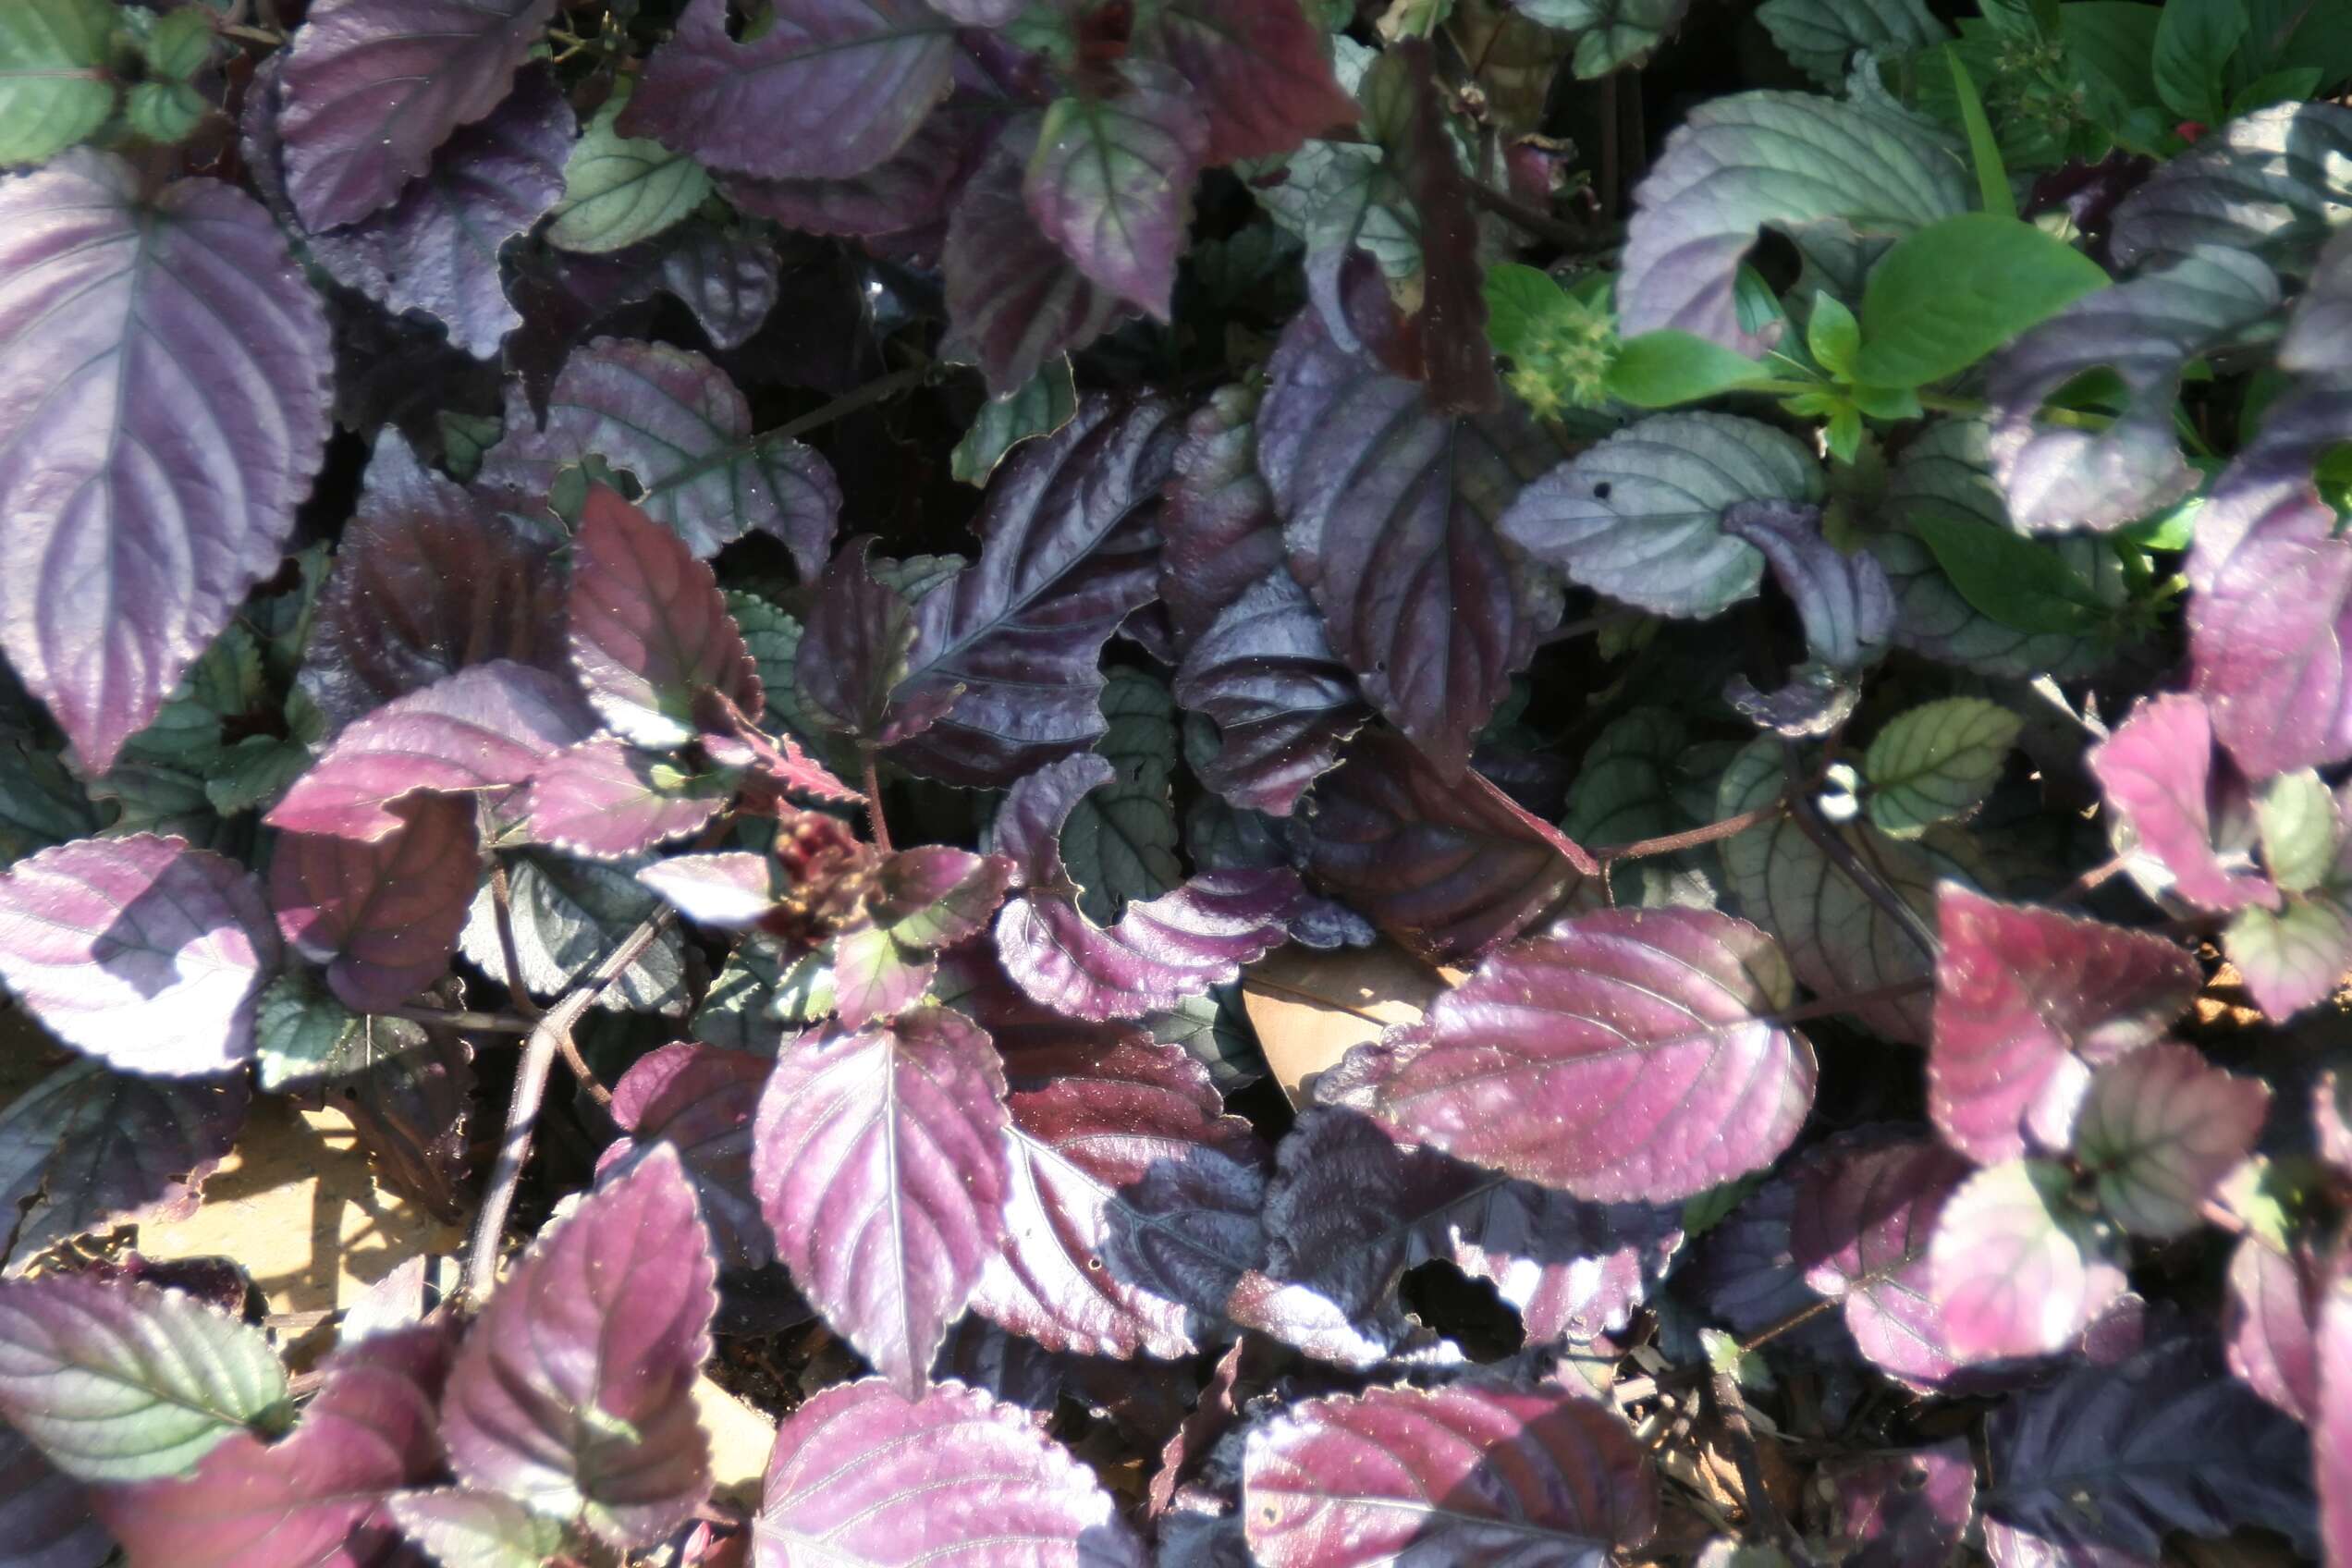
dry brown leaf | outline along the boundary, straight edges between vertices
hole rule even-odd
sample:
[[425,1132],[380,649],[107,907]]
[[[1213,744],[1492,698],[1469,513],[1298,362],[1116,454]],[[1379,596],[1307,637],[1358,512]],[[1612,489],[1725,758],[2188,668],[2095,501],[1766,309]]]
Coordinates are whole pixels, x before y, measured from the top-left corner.
[[1371,948],[1324,952],[1296,948],[1283,949],[1244,972],[1242,992],[1245,1011],[1273,1075],[1295,1103],[1302,1080],[1332,1066],[1355,1045],[1378,1039],[1389,1026],[1416,1022],[1437,994],[1461,978],[1461,971],[1439,973],[1385,941]]

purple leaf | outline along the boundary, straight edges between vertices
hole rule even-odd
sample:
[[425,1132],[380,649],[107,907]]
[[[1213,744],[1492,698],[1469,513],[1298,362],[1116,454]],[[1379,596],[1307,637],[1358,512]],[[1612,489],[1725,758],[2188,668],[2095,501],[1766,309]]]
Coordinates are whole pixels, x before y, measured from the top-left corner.
[[870,536],[847,541],[827,568],[808,611],[794,670],[799,706],[823,729],[879,747],[894,746],[920,733],[953,707],[962,694],[952,687],[935,686],[893,710],[891,696],[903,679],[915,636],[915,610],[899,589],[873,575]]
[[1263,1247],[1256,1214],[1265,1182],[1261,1151],[1246,1122],[1227,1115],[1206,1072],[1178,1047],[1139,1040],[1023,1048],[1009,1059],[1011,1170],[1000,1249],[990,1259],[971,1301],[974,1312],[1055,1350],[1101,1355],[1186,1356],[1199,1347],[1193,1324],[1220,1313],[1228,1292]]
[[1099,337],[1121,312],[1117,298],[1093,285],[1032,216],[1024,194],[1024,170],[1035,140],[1034,123],[1024,118],[1008,127],[981,159],[950,212],[942,261],[951,346],[977,361],[992,396],[1009,396],[1026,384],[1045,363]]
[[594,724],[569,680],[500,659],[467,668],[383,706],[346,729],[263,819],[282,831],[374,840],[398,830],[405,820],[393,805],[416,791],[471,793],[502,789],[527,781],[553,753],[584,738]]
[[1117,778],[1111,764],[1090,753],[1048,765],[1016,784],[1005,800],[998,821],[999,848],[1018,865],[1026,884],[1006,905],[996,925],[996,948],[1007,972],[1028,995],[1049,1008],[1089,1019],[1137,1018],[1236,978],[1241,969],[1288,939],[1285,925],[1304,895],[1296,875],[1287,868],[1205,874],[1154,900],[1129,902],[1116,925],[1097,925],[1080,907],[1060,848],[1059,831],[1081,798]]
[[2151,1044],[2101,1068],[2092,1079],[2074,1128],[2073,1148],[2078,1163],[2094,1179],[2101,1206],[2110,1219],[2133,1234],[2162,1239],[2185,1235],[2200,1224],[2200,1207],[2228,1173],[2250,1152],[2270,1109],[2270,1090],[2260,1082],[2212,1068],[2195,1047],[2167,1040]]
[[389,1532],[371,1517],[394,1491],[429,1480],[440,1469],[443,1451],[435,1428],[435,1407],[448,1368],[450,1330],[445,1323],[372,1335],[337,1351],[320,1370],[324,1382],[289,1436],[273,1444],[242,1431],[219,1443],[189,1476],[102,1489],[94,1494],[98,1513],[133,1562],[185,1564],[187,1568],[352,1568],[374,1561],[392,1544]]
[[1929,1250],[1941,1211],[1971,1170],[1969,1163],[1930,1140],[1916,1139],[1831,1147],[1798,1172],[1790,1248],[1810,1289],[1842,1304],[1846,1325],[1863,1354],[1880,1368],[1917,1388],[1933,1388],[1955,1371],[1933,1295]]
[[1243,590],[1193,638],[1172,687],[1178,703],[1216,721],[1219,739],[1217,755],[1197,767],[1201,782],[1236,806],[1288,816],[1309,784],[1337,764],[1345,743],[1372,715],[1349,670],[1332,654],[1320,614],[1286,568],[1278,563],[1259,581]]
[[863,173],[899,150],[948,90],[955,47],[952,27],[917,0],[781,0],[757,38],[739,43],[729,37],[728,0],[692,0],[669,40],[655,49],[618,129],[625,135],[653,137],[714,168],[769,178],[843,178]]
[[2182,255],[2202,246],[2226,251],[2287,252],[2316,244],[2335,227],[2334,216],[2344,192],[2341,161],[2352,149],[2352,112],[2331,103],[2281,103],[2232,120],[2199,138],[2195,145],[2162,165],[2116,208],[2108,248],[2119,266],[2133,266],[2150,257]]
[[263,1334],[186,1294],[140,1282],[53,1274],[31,1280],[0,1281],[0,1416],[57,1468],[84,1480],[120,1483],[185,1475],[212,1449],[249,1427],[281,1422],[287,1388],[284,1370]]
[[1243,1512],[1250,1548],[1264,1568],[1356,1568],[1406,1560],[1456,1562],[1539,1562],[1561,1568],[1598,1568],[1648,1538],[1658,1526],[1658,1487],[1647,1458],[1619,1416],[1599,1403],[1555,1390],[1525,1391],[1463,1385],[1431,1390],[1376,1388],[1361,1395],[1306,1400],[1250,1434],[1244,1464]]
[[2171,873],[2177,894],[2208,910],[2230,910],[2251,903],[2274,906],[2278,895],[2264,877],[2225,870],[2215,852],[2212,820],[2213,729],[2205,704],[2194,696],[2173,693],[2141,701],[2108,739],[2091,749],[2087,757],[2109,806],[2136,834],[2139,848]]
[[973,1389],[945,1383],[912,1403],[882,1378],[829,1387],[802,1406],[781,1427],[767,1466],[753,1536],[753,1568],[815,1568],[849,1562],[903,1568],[934,1560],[1017,1563],[1023,1568],[1144,1568],[1147,1559],[1093,1473],[1038,1428],[1028,1414]]
[[717,690],[754,720],[764,705],[758,674],[710,569],[693,557],[685,542],[606,486],[591,487],[574,545],[574,568],[567,602],[570,661],[593,705],[621,738],[647,747],[678,747],[695,738],[697,700],[705,690]]
[[[664,1046],[639,1059],[613,1085],[611,1111],[614,1120],[641,1147],[660,1142],[673,1146],[691,1182],[721,1264],[729,1268],[761,1268],[775,1258],[773,1239],[752,1192],[753,1118],[773,1062],[752,1052],[683,1042]],[[626,1156],[631,1145],[625,1139],[606,1152],[599,1170]]]
[[51,707],[92,775],[110,768],[126,739],[145,727],[254,584],[276,571],[297,504],[307,495],[327,438],[329,345],[325,314],[263,207],[229,186],[209,179],[180,180],[148,201],[131,166],[110,154],[77,149],[0,187],[0,508],[10,520],[0,547],[0,644],[27,687]]
[[712,1349],[708,1328],[716,1312],[715,1265],[691,1186],[675,1150],[656,1145],[630,1168],[563,1209],[496,1288],[469,1334],[451,1372],[440,1424],[454,1471],[470,1486],[504,1494],[554,1518],[580,1517],[597,1537],[622,1548],[650,1545],[689,1519],[711,1485],[709,1444],[689,1393]]
[[1426,1019],[1427,1043],[1400,1060],[1378,1085],[1374,1112],[1405,1137],[1506,1173],[1598,1201],[1670,1201],[1769,1165],[1793,1140],[1811,1105],[1817,1067],[1808,1043],[1764,1016],[1793,1002],[1794,982],[1776,943],[1752,925],[1709,911],[1607,911],[1574,917],[1488,956],[1466,983],[1439,998]]
[[1317,132],[1355,126],[1358,107],[1334,77],[1326,40],[1297,0],[1170,0],[1159,8],[1145,43],[1188,80],[1211,129],[1203,161],[1209,165],[1285,155]]
[[2219,1537],[2242,1525],[2275,1529],[2309,1545],[2314,1532],[2308,1452],[2301,1430],[2226,1376],[2206,1341],[2175,1337],[2113,1365],[2082,1365],[2051,1386],[2021,1393],[1993,1412],[1984,1429],[1991,1484],[1980,1495],[1986,1547],[1996,1568],[2038,1568],[2064,1563],[2134,1564],[2157,1562],[2167,1533]]
[[1221,387],[1187,420],[1184,435],[1174,453],[1172,473],[1159,523],[1164,544],[1159,589],[1182,647],[1206,631],[1220,612],[1284,561],[1281,529],[1271,494],[1257,471],[1254,421],[1259,398],[1248,386]]
[[166,1077],[199,1077],[235,1069],[253,1053],[257,996],[280,962],[278,936],[253,876],[234,862],[176,839],[141,834],[121,839],[72,840],[18,862],[0,876],[0,981],[49,1033],[75,1048],[119,1069]]
[[861,794],[807,754],[789,732],[771,737],[753,724],[725,693],[706,688],[701,695],[702,710],[696,715],[706,726],[696,738],[705,753],[723,766],[750,769],[759,789],[754,795],[765,810],[773,810],[772,798],[787,791],[839,802],[857,802]]
[[1905,233],[1973,206],[1965,165],[1935,125],[1888,106],[1772,91],[1716,98],[1693,109],[1671,135],[1635,193],[1619,294],[1620,330],[1627,337],[1677,327],[1748,355],[1759,354],[1770,344],[1740,327],[1734,302],[1735,274],[1765,226],[1787,233],[1806,253],[1849,251],[1868,236]]
[[0,1257],[27,1259],[58,1241],[148,1216],[182,1217],[193,1210],[202,1180],[228,1153],[245,1121],[251,1096],[244,1078],[157,1079],[114,1072],[95,1061],[75,1059],[29,1087],[0,1111],[0,1211],[13,1225],[12,1244]]
[[1918,1568],[1950,1562],[1974,1517],[1977,1488],[1975,1463],[1965,1436],[1932,1446],[1826,1470],[1824,1474],[1833,1496],[1828,1509],[1828,1538],[1852,1550],[1837,1559],[1844,1568]]
[[947,1325],[963,1310],[1001,1233],[1009,1187],[1004,1075],[987,1034],[958,1013],[926,1008],[855,1033],[834,1025],[783,1043],[754,1124],[754,1192],[777,1240],[778,1255],[814,1305],[899,1390],[919,1397]]
[[641,484],[641,508],[684,541],[692,556],[705,558],[749,530],[768,533],[784,542],[803,575],[815,577],[828,556],[840,502],[839,484],[825,459],[796,440],[755,437],[747,401],[726,374],[700,354],[661,344],[600,337],[570,355],[550,393],[545,428],[534,426],[516,392],[509,392],[506,439],[485,455],[476,487],[494,493],[506,492],[520,509],[543,502],[558,470],[594,455],[632,474]]
[[[2317,1341],[2318,1379],[2312,1437],[2312,1460],[2320,1501],[2321,1532],[2328,1559],[2333,1564],[2352,1556],[2352,1289],[2347,1289],[2345,1266],[2339,1261],[2325,1287],[2318,1311]],[[2275,1444],[2283,1466],[2294,1465],[2285,1439]],[[2281,1473],[2291,1476],[2300,1470],[2295,1466]]]
[[1398,39],[1374,61],[1362,79],[1364,122],[1378,144],[1386,170],[1404,191],[1419,242],[1422,301],[1412,322],[1431,400],[1445,414],[1492,414],[1502,406],[1502,394],[1487,330],[1488,317],[1479,253],[1480,237],[1449,109],[1450,91],[1440,87],[1433,49],[1425,38]]
[[1005,786],[1043,764],[1088,747],[1103,732],[1101,648],[1127,615],[1150,600],[1158,567],[1155,514],[1177,434],[1171,408],[1157,401],[1121,409],[1098,395],[1084,398],[1074,420],[1050,437],[1023,445],[998,469],[976,529],[983,542],[978,558],[916,606],[916,641],[895,700],[900,710],[935,708],[956,685],[963,688],[948,717],[896,748],[892,756],[917,772],[966,787]]
[[92,1515],[86,1488],[49,1465],[25,1439],[0,1426],[0,1536],[9,1568],[99,1568],[111,1558],[115,1545]]
[[1371,919],[1381,930],[1434,962],[1454,962],[1478,957],[1581,900],[1593,863],[1583,850],[1474,770],[1455,784],[1442,778],[1425,755],[1394,735],[1377,732],[1358,738],[1346,764],[1325,780],[1296,821],[1306,868],[1320,888]]
[[725,930],[753,925],[771,911],[778,899],[774,865],[766,856],[744,851],[673,854],[638,871],[637,878],[697,923]]
[[523,808],[533,840],[596,859],[619,859],[639,854],[662,842],[700,828],[727,803],[729,790],[707,781],[682,778],[673,766],[609,735],[601,735],[556,753],[545,761],[531,783]]
[[1476,420],[1444,418],[1432,407],[1423,387],[1387,374],[1373,359],[1340,349],[1314,310],[1291,324],[1270,366],[1270,387],[1257,420],[1258,459],[1284,519],[1292,570],[1323,611],[1334,650],[1362,681],[1366,696],[1423,751],[1449,781],[1461,777],[1473,739],[1559,612],[1557,594],[1513,557],[1496,525],[1523,484],[1559,456],[1544,434],[1514,410]]
[[2283,1250],[2262,1235],[2250,1232],[2238,1241],[2228,1269],[2223,1334],[2231,1370],[2255,1392],[2298,1421],[2316,1427],[2321,1424],[2320,1318],[2321,1270],[2308,1255]]
[[297,953],[325,969],[328,985],[345,1004],[359,1012],[385,1012],[406,1002],[447,974],[482,870],[472,801],[427,794],[396,808],[404,825],[390,835],[372,841],[310,834],[281,834],[272,855],[269,891],[279,931]]
[[[2159,511],[2193,490],[2198,478],[2182,458],[2172,417],[2184,367],[2192,357],[2230,340],[2276,310],[2279,280],[2263,263],[2246,253],[2208,249],[2165,268],[2084,296],[2002,350],[1987,366],[1987,397],[1996,415],[1989,446],[2012,519],[2026,531],[2108,530]],[[2041,406],[2073,380],[2101,368],[2113,370],[2131,398],[2121,418],[2102,431],[2041,423]]]
[[1948,1142],[1981,1164],[2016,1158],[2031,1145],[2049,1150],[2064,1149],[2093,1070],[2156,1040],[2188,1005],[2201,981],[2190,954],[2164,938],[2029,907],[2003,904],[1948,884],[1938,900],[1942,942],[1928,1074],[1930,1114]]
[[388,428],[380,435],[362,484],[357,512],[345,530],[306,644],[300,684],[334,729],[470,665],[505,658],[555,671],[562,669],[562,581],[552,566],[553,548],[422,464],[403,435]]
[[[1709,1315],[1744,1334],[1778,1323],[1819,1301],[1794,1253],[1793,1233],[1803,1177],[1814,1159],[1837,1158],[1843,1145],[1831,1144],[1795,1158],[1789,1168],[1767,1179],[1699,1242],[1689,1265],[1677,1272],[1676,1282],[1683,1293]],[[1859,1354],[1839,1315],[1817,1317],[1783,1334],[1777,1343],[1818,1361],[1850,1366]]]
[[2112,1232],[2071,1206],[2065,1170],[2042,1161],[2013,1160],[1979,1170],[1950,1195],[1943,1206],[1929,1252],[1933,1301],[1942,1317],[1945,1343],[1954,1359],[1963,1363],[2046,1354],[2063,1351],[2126,1289],[2124,1270],[2114,1259]]
[[1846,553],[1822,536],[1819,508],[1787,501],[1750,500],[1732,503],[1721,514],[1722,533],[1761,551],[1777,582],[1796,606],[1811,656],[1836,670],[1852,673],[1884,653],[1895,619],[1896,607],[1889,580],[1876,557],[1865,552]]
[[[740,349],[757,334],[778,301],[781,288],[779,259],[772,238],[751,227],[723,228],[706,221],[689,225],[666,244],[657,271],[660,287],[687,307],[713,346],[723,350]],[[798,442],[774,444],[807,472],[795,475],[798,484],[819,492],[830,475],[822,459]],[[825,521],[822,540],[802,545],[798,534],[789,530],[778,532],[795,550],[820,550],[831,538],[830,518]],[[814,493],[802,505],[819,504]]]
[[1023,178],[1023,198],[1043,233],[1063,250],[1084,277],[1116,299],[1130,301],[1163,322],[1169,319],[1178,255],[1183,247],[1191,192],[1211,135],[1209,120],[1193,101],[1182,76],[1149,62],[1131,61],[1118,73],[1116,95],[1082,92],[1060,98],[1047,110]]
[[738,210],[772,220],[789,228],[825,235],[870,238],[898,235],[940,223],[967,170],[973,152],[966,130],[949,113],[929,116],[905,145],[885,161],[851,178],[833,179],[759,179],[740,176],[721,177],[720,189]]
[[986,930],[1013,875],[1012,864],[1002,856],[984,856],[946,846],[925,846],[893,854],[877,867],[864,898],[861,923],[843,930],[835,939],[833,975],[836,1011],[851,1028],[903,1011],[922,998],[933,978],[935,951],[970,939]]

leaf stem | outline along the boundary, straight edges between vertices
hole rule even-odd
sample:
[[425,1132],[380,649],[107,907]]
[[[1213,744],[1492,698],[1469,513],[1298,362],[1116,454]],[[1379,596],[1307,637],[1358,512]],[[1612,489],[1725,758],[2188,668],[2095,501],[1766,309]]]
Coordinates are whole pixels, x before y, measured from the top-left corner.
[[869,747],[861,747],[862,783],[875,844],[885,854],[893,853],[893,847],[884,813],[875,752]]
[[929,361],[882,375],[756,438],[763,442],[793,438],[867,407],[925,385],[937,373],[937,362]]
[[460,1030],[528,1035],[533,1029],[533,1021],[518,1015],[474,1011],[457,1011],[421,1007],[403,1007],[389,1010],[382,1014],[430,1026]]
[[524,983],[512,915],[510,882],[504,864],[493,851],[490,857],[489,876],[495,924],[510,1004],[524,1018],[534,1020],[544,1012]]
[[1651,839],[1595,849],[1591,854],[1605,867],[1617,862],[1672,853],[1726,839],[1780,816],[1787,808],[1785,800],[1776,799],[1764,805],[1693,829]]
[[271,47],[280,46],[285,42],[283,34],[274,31],[258,27],[236,24],[223,25],[217,30],[223,36]]
[[1604,237],[1599,230],[1588,230],[1555,218],[1488,186],[1473,179],[1467,185],[1475,203],[1525,233],[1568,251],[1585,251],[1602,242]]
[[[1785,797],[1793,819],[1816,847],[1848,880],[1913,938],[1932,963],[1940,955],[1940,941],[1922,917],[1871,868],[1864,864],[1843,836],[1821,818],[1806,788],[1789,788]],[[1784,769],[1792,782],[1803,774],[1803,765],[1794,742],[1783,741]]]
[[1887,1001],[1897,1000],[1933,989],[1935,982],[1932,976],[1920,975],[1863,990],[1819,998],[1758,1020],[1763,1023],[1780,1026],[1853,1011]]

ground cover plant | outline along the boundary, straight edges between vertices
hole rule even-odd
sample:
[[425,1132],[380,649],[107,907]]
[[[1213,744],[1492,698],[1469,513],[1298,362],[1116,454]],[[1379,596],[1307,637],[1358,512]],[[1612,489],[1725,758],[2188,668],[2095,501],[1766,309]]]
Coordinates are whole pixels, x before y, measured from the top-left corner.
[[[2352,1561],[2352,106],[2350,0],[5,0],[0,50],[0,1564],[1339,1567],[1376,1564],[2164,1568]],[[250,1257],[150,1256],[141,1234],[225,1199],[206,1181],[295,1111],[341,1119],[384,1192],[459,1227],[325,1315],[280,1312]],[[721,1488],[709,1391],[756,1412],[765,1472]]]

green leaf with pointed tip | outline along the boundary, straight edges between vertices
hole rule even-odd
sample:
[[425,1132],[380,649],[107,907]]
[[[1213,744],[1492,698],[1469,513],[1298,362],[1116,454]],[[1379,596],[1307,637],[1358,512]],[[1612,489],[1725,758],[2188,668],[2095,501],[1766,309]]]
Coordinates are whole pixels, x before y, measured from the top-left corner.
[[773,1055],[782,1037],[770,1009],[784,962],[771,943],[755,937],[745,940],[727,960],[688,1025],[692,1037],[708,1044]]
[[1576,308],[1558,281],[1544,270],[1520,263],[1500,263],[1488,269],[1483,285],[1488,312],[1487,330],[1490,345],[1501,354],[1524,357]]
[[2165,106],[2181,118],[2216,126],[2231,113],[2225,92],[2225,67],[2248,31],[2249,19],[2245,0],[2167,0],[2157,21],[2151,62],[2154,85]]
[[1538,22],[1580,35],[1572,65],[1579,80],[1596,80],[1648,55],[1680,22],[1688,0],[1513,0],[1519,11]]
[[1006,398],[986,399],[950,455],[951,477],[965,484],[985,486],[997,466],[1021,442],[1052,434],[1069,423],[1076,412],[1076,395],[1070,360],[1063,354],[1046,363],[1030,381]]
[[256,1021],[257,1067],[260,1084],[264,1092],[278,1093],[291,1084],[345,1072],[351,1040],[364,1022],[319,984],[312,971],[291,970],[266,987],[259,999]]
[[589,124],[566,162],[564,194],[554,212],[545,238],[556,247],[575,251],[602,252],[619,250],[656,236],[691,214],[712,191],[711,177],[691,155],[675,152],[654,140],[620,136],[616,123],[630,99],[629,79],[623,79]]
[[1766,366],[1721,345],[1677,328],[1661,328],[1623,341],[1607,373],[1606,388],[1616,398],[1639,408],[1662,409],[1702,400],[1770,377]]
[[1985,213],[2014,219],[2017,214],[2003,160],[1978,92],[1956,47],[1942,50],[1949,69]]
[[1064,862],[1082,888],[1080,906],[1100,925],[1111,925],[1128,902],[1148,900],[1172,889],[1184,880],[1176,851],[1181,836],[1171,793],[1178,744],[1174,705],[1165,687],[1141,672],[1122,668],[1110,673],[1100,703],[1109,728],[1095,748],[1117,768],[1116,780],[1084,796],[1070,814],[1060,839]]
[[1861,348],[1855,365],[1855,379],[1883,387],[1918,387],[1958,373],[2080,297],[2110,283],[2107,273],[2088,256],[2028,224],[1991,213],[1965,213],[1930,224],[1894,244],[1872,269],[1864,293]]
[[1833,90],[1844,88],[1850,60],[1866,49],[1885,57],[1906,55],[1942,42],[1950,35],[1921,0],[1767,0],[1755,14],[1784,55],[1822,86]]
[[2335,799],[2315,770],[2309,768],[2273,778],[2263,786],[2256,803],[2264,864],[2273,882],[2285,892],[2302,892],[2321,885],[2334,868],[2342,832]]
[[116,89],[104,68],[115,8],[102,0],[10,0],[0,7],[0,165],[37,164],[94,133],[113,111]]
[[2020,631],[2082,633],[2096,631],[2109,619],[2110,606],[2101,601],[2094,585],[2073,569],[2056,551],[2007,530],[1948,512],[1921,508],[1907,520],[1962,597],[1976,610],[2001,624]]
[[1864,759],[1864,772],[1870,788],[1867,807],[1873,825],[1897,839],[1917,838],[1935,823],[1955,820],[1974,811],[1990,792],[2022,728],[2022,721],[2003,707],[1977,697],[1954,697],[1915,707],[1889,721],[1873,739]]

